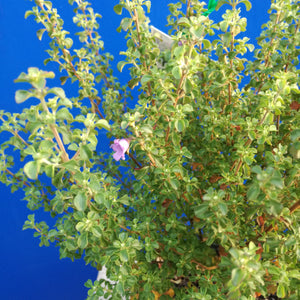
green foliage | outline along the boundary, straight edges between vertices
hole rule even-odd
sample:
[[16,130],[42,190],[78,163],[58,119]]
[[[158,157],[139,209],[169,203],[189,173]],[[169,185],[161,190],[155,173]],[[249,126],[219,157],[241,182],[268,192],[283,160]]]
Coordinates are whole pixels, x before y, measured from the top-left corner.
[[[168,23],[174,42],[171,48],[162,51],[150,31],[148,16],[152,1],[136,0],[120,0],[114,11],[120,15],[127,11],[129,15],[122,20],[118,31],[126,30],[127,50],[123,52],[124,60],[117,63],[120,72],[128,65],[131,78],[127,86],[121,86],[110,67],[111,55],[104,52],[104,44],[97,31],[99,17],[85,0],[69,0],[70,5],[75,5],[73,22],[80,28],[77,35],[83,47],[75,49],[60,17],[50,1],[35,0],[35,6],[24,17],[34,16],[42,28],[36,33],[39,39],[47,33],[51,40],[48,60],[60,64],[61,85],[78,82],[78,95],[69,99],[61,87],[49,88],[46,80],[54,77],[53,73],[30,68],[15,81],[29,84],[31,88],[16,92],[15,101],[21,103],[35,97],[39,102],[14,115],[0,110],[1,132],[8,132],[12,135],[0,148],[0,181],[11,186],[12,192],[22,188],[30,210],[44,209],[56,220],[52,229],[44,222],[37,223],[31,214],[23,229],[33,229],[43,245],[59,245],[61,258],[83,259],[99,270],[105,265],[109,280],[87,281],[88,299],[97,299],[101,296],[119,299],[121,295],[131,299],[254,299],[258,294],[267,295],[275,292],[281,298],[298,299],[300,274],[299,189],[300,128],[299,109],[299,3],[295,0],[273,0],[269,11],[270,19],[264,26],[251,62],[243,54],[254,49],[247,37],[239,38],[240,33],[246,31],[247,20],[239,15],[252,7],[249,1],[226,0],[218,2],[217,10],[223,4],[230,5],[219,24],[202,15],[204,3],[195,0],[171,3]],[[106,134],[108,138],[130,139],[130,149],[125,161],[116,163],[98,142],[98,134]],[[130,89],[138,89],[137,107],[129,108],[126,103],[131,98]],[[15,154],[24,163],[19,171],[14,165]],[[245,87],[240,84],[245,75],[249,79]]]

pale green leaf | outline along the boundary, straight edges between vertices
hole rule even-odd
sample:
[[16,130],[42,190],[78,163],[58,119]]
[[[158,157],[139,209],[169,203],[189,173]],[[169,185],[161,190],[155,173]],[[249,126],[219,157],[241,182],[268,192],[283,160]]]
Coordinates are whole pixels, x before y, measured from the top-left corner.
[[260,193],[260,189],[259,184],[255,182],[256,183],[253,183],[250,187],[247,192],[247,196],[248,200],[257,200],[258,197]]
[[77,241],[77,244],[79,248],[83,249],[87,247],[88,243],[88,238],[87,233],[84,233],[80,235]]
[[80,158],[84,160],[88,160],[92,158],[93,154],[93,153],[90,149],[88,145],[81,145],[80,148]]
[[285,298],[286,294],[285,286],[283,284],[279,284],[277,288],[277,296],[280,298]]
[[175,78],[179,80],[181,78],[182,74],[181,68],[179,66],[175,66],[172,70],[172,73]]
[[87,207],[87,200],[86,196],[84,192],[81,192],[77,194],[74,199],[74,204],[77,210],[82,211],[84,211]]
[[248,0],[243,0],[239,2],[242,3],[246,6],[246,10],[249,11],[252,7],[252,5],[250,1]]
[[98,120],[95,124],[96,127],[102,129],[100,128],[104,128],[109,131],[111,130],[111,128],[107,120],[105,119],[102,119]]
[[29,92],[25,90],[17,90],[15,94],[15,100],[17,103],[21,103],[25,101],[29,98],[32,97],[32,93]]
[[144,75],[141,80],[141,84],[145,84],[151,81],[153,78],[151,75]]
[[42,37],[44,33],[46,30],[47,29],[43,28],[36,31],[38,32],[36,33],[39,40],[41,41],[42,39]]
[[63,89],[58,87],[54,87],[54,88],[49,89],[47,93],[48,94],[54,94],[60,98],[66,98],[66,97],[65,93]]
[[175,120],[174,124],[176,129],[178,132],[182,132],[185,128],[185,124],[184,120]]
[[244,274],[243,272],[240,268],[236,268],[232,270],[232,274],[231,276],[232,280],[232,284],[235,286],[239,286],[244,278]]
[[123,14],[122,13],[123,5],[122,4],[118,4],[113,7],[115,8],[113,8],[115,13],[119,15]]
[[28,178],[33,179],[31,180],[35,180],[37,179],[40,167],[39,163],[36,161],[29,161],[24,167],[24,171]]
[[294,142],[300,138],[300,129],[296,129],[292,131],[290,136],[292,141]]

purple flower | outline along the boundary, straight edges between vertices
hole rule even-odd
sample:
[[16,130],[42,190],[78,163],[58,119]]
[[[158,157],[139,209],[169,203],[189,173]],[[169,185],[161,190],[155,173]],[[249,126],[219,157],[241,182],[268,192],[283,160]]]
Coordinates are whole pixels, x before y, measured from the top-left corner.
[[113,158],[117,161],[121,160],[119,159],[125,160],[125,153],[128,149],[129,148],[129,144],[130,140],[128,139],[115,139],[113,144],[109,147],[112,148],[115,153],[113,154]]

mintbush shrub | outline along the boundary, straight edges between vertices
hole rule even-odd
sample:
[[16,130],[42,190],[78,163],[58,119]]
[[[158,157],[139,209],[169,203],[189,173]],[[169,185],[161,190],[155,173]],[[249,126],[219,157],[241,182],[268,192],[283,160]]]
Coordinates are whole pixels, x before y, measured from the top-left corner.
[[[95,13],[88,2],[81,0],[68,0],[75,7],[73,21],[79,27],[78,36],[82,48],[74,48],[72,38],[63,26],[63,21],[50,1],[34,0],[35,5],[25,16],[33,16],[41,26],[37,33],[39,39],[47,33],[51,40],[46,61],[59,63],[61,84],[73,84],[76,95],[69,99],[62,87],[49,87],[53,72],[30,68],[19,76],[15,82],[27,83],[32,87],[16,92],[15,100],[19,103],[35,98],[40,101],[18,113],[0,112],[1,132],[11,132],[11,137],[0,146],[0,180],[14,190],[22,189],[30,210],[46,210],[56,221],[52,228],[44,222],[36,222],[32,213],[23,227],[33,229],[41,245],[53,244],[59,247],[61,258],[81,258],[99,270],[106,265],[108,280],[87,281],[88,298],[135,299],[254,299],[276,293],[279,298],[299,299],[299,263],[300,253],[299,208],[300,108],[299,91],[299,0],[272,0],[269,21],[264,25],[253,60],[247,60],[243,54],[254,49],[247,37],[239,38],[239,34],[246,31],[247,19],[241,16],[243,10],[252,8],[249,0],[232,0],[210,1],[210,11],[205,10],[205,3],[193,0],[170,3],[170,15],[167,19],[173,41],[172,47],[162,50],[158,46],[158,37],[150,32],[148,14],[152,1],[138,0],[122,0],[114,7],[117,14],[128,13],[117,29],[126,31],[127,50],[122,52],[124,59],[118,63],[119,72],[128,67],[131,80],[122,86],[111,68],[112,55],[104,52],[104,44],[97,31],[99,14]],[[216,23],[207,16],[217,3],[228,7],[221,22]],[[98,138],[104,134],[113,142],[110,153],[105,153]],[[131,88],[136,92],[137,105],[130,108]],[[16,154],[24,163],[19,170],[13,165]]]

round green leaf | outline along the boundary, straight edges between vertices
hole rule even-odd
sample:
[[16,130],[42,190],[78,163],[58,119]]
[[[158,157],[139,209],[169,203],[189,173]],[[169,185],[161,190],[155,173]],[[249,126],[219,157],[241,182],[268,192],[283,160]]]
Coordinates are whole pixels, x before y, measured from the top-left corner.
[[175,127],[178,132],[182,132],[185,128],[185,124],[184,120],[175,120],[175,124],[174,122]]
[[87,207],[87,200],[86,196],[84,192],[80,192],[82,193],[78,193],[75,197],[74,200],[74,204],[77,210],[82,211],[84,211]]
[[172,70],[172,73],[175,78],[179,80],[181,78],[182,74],[181,68],[179,66],[175,66]]
[[277,296],[280,298],[285,298],[286,294],[285,287],[281,284],[279,284],[277,288]]
[[24,167],[24,171],[28,178],[33,179],[31,180],[35,180],[37,179],[40,167],[39,163],[36,161],[29,161]]
[[29,98],[32,97],[32,93],[29,92],[25,90],[17,90],[15,94],[15,100],[17,103],[21,103],[25,101]]
[[195,210],[195,213],[196,217],[201,218],[199,219],[204,218],[208,215],[207,214],[209,209],[209,205],[207,204],[203,204],[199,205]]
[[141,80],[141,84],[144,84],[152,80],[153,79],[151,75],[144,75]]
[[242,3],[246,6],[246,10],[249,11],[252,7],[252,5],[250,1],[248,0],[243,0],[239,2]]
[[218,205],[220,212],[221,210],[222,215],[225,215],[223,216],[227,215],[228,209],[227,205],[225,204],[227,203],[219,203]]
[[110,126],[107,120],[103,119],[101,119],[97,121],[95,125],[96,125],[96,127],[100,128],[104,128],[108,130],[111,130]]
[[124,249],[120,251],[120,257],[121,261],[126,262],[128,261],[129,257],[128,258],[128,253],[126,249]]
[[92,152],[88,146],[89,145],[81,145],[80,150],[80,158],[84,160],[88,160],[92,158],[93,153]]
[[118,4],[113,7],[115,8],[113,8],[116,14],[121,15],[122,13],[123,5],[122,4]]
[[82,234],[81,234],[78,239],[77,242],[78,247],[82,249],[86,248],[88,244],[88,237],[86,232]]
[[251,185],[247,193],[247,196],[248,200],[256,200],[260,193],[260,188],[258,183],[255,183]]
[[296,129],[292,131],[291,134],[291,139],[293,142],[299,139],[300,137],[300,129]]

